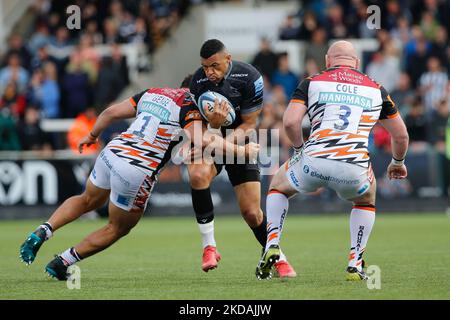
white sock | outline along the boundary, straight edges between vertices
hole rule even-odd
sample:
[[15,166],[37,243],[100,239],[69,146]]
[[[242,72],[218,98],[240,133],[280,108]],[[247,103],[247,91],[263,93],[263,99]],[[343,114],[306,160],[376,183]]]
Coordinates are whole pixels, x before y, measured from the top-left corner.
[[366,247],[373,226],[375,221],[375,208],[367,206],[354,206],[351,212],[350,219],[350,229],[351,247],[348,267],[355,267],[359,270],[363,269],[362,268],[362,257]]
[[272,190],[268,193],[266,202],[267,220],[267,237],[266,250],[273,244],[278,245],[280,241],[284,220],[286,216],[288,209],[289,204],[288,199],[284,194],[276,190]]
[[63,260],[66,266],[69,266],[74,264],[82,259],[73,247],[72,247],[63,252],[60,256]]
[[49,222],[45,222],[45,223],[40,225],[39,228],[41,228],[45,230],[46,235],[45,240],[47,240],[52,237],[53,233],[52,231],[52,227],[50,223]]
[[212,246],[216,247],[216,242],[214,236],[214,220],[210,222],[205,224],[198,224],[202,239],[202,244],[204,249],[207,246]]

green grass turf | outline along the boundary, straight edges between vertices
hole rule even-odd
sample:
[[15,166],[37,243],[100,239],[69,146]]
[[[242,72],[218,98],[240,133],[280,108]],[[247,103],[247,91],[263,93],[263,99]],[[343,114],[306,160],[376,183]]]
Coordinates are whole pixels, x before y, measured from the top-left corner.
[[328,216],[288,216],[282,239],[282,246],[290,261],[299,274],[297,278],[283,281],[277,278],[267,281],[258,281],[253,274],[260,255],[260,249],[251,232],[240,217],[216,217],[216,237],[222,257],[219,268],[206,274],[200,269],[201,253],[200,238],[194,218],[144,218],[130,234],[105,251],[80,263],[81,273],[81,290],[67,290],[66,283],[47,278],[43,272],[45,266],[54,255],[77,243],[87,234],[104,224],[104,220],[75,222],[58,231],[54,237],[42,247],[35,262],[29,267],[19,262],[18,253],[19,246],[29,233],[38,225],[39,221],[0,221],[0,299],[7,299],[450,299],[450,217],[440,214],[415,214],[390,215],[379,213],[365,256],[367,264],[377,264],[381,269],[381,290],[369,290],[364,282],[344,282],[349,244],[348,215]]

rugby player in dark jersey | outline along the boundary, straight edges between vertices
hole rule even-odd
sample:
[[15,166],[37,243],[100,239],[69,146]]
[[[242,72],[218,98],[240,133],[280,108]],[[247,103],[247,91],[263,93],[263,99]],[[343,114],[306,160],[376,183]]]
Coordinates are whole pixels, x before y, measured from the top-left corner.
[[[205,42],[200,50],[201,66],[195,73],[191,82],[190,89],[196,100],[206,91],[212,91],[220,93],[229,100],[236,113],[236,119],[230,126],[221,128],[222,135],[228,134],[227,139],[232,141],[239,140],[244,141],[245,131],[256,129],[257,121],[262,108],[263,98],[263,78],[257,70],[249,64],[231,59],[231,56],[222,42],[216,39],[212,39]],[[242,216],[263,248],[265,247],[267,235],[267,220],[260,207],[260,197],[261,191],[259,166],[255,163],[219,163],[212,164],[192,164],[188,165],[193,205],[203,242],[203,250],[202,269],[206,272],[217,267],[219,261],[221,257],[216,248],[216,242],[214,236],[214,209],[210,191],[210,185],[214,177],[219,174],[224,166],[236,194]],[[295,277],[296,273],[283,256],[275,266],[280,277]],[[210,122],[209,127],[211,131],[217,132],[222,125]],[[231,134],[227,129],[234,129]]]

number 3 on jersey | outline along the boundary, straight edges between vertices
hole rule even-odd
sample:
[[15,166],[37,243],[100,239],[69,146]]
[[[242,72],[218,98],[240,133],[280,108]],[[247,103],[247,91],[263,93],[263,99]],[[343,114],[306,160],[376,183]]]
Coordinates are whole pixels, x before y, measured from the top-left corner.
[[339,131],[343,131],[353,133],[357,132],[360,120],[363,110],[362,108],[357,106],[337,105],[332,105],[328,104],[330,105],[326,105],[320,129],[331,129]]

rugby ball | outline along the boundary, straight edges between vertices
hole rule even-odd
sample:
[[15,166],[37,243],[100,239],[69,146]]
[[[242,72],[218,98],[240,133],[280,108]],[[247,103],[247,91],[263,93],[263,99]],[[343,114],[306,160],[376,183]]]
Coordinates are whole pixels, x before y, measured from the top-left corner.
[[222,126],[228,126],[232,124],[235,120],[236,116],[235,111],[232,105],[228,99],[224,96],[216,92],[208,91],[199,96],[197,104],[200,112],[206,121],[207,119],[208,121],[207,114],[214,111],[214,103],[216,98],[220,102],[225,100],[227,103],[229,112]]

